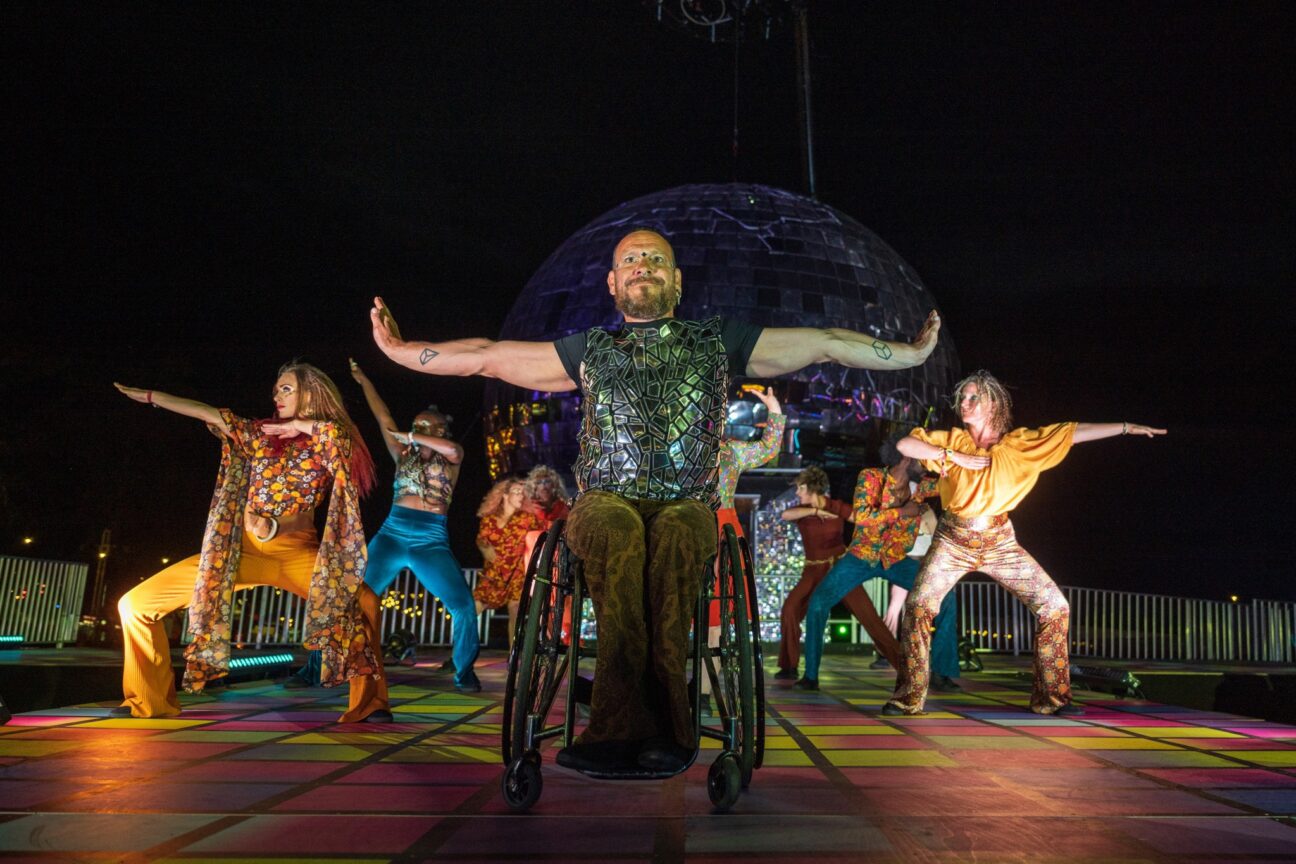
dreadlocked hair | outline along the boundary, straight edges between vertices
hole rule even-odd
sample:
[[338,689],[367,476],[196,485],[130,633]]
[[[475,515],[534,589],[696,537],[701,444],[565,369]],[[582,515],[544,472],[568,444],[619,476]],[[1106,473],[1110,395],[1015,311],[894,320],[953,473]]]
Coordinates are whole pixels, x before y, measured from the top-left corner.
[[376,486],[376,474],[372,456],[360,433],[345,408],[338,388],[328,375],[315,366],[294,360],[280,367],[278,375],[292,374],[297,380],[299,395],[298,416],[303,419],[332,421],[342,426],[350,442],[349,472],[361,496],[365,496]]
[[976,384],[981,398],[990,400],[992,407],[989,421],[993,429],[1001,435],[1012,429],[1012,398],[1005,387],[996,377],[986,370],[982,369],[977,371],[961,380],[955,387],[952,399],[952,406],[957,413],[960,406],[964,389],[970,384]]

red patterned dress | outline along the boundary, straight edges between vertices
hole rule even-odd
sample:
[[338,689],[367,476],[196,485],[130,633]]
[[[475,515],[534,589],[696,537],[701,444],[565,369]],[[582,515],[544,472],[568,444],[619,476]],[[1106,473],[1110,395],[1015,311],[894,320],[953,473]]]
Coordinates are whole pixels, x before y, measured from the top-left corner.
[[474,598],[488,608],[494,609],[520,600],[525,572],[525,553],[527,532],[545,529],[546,524],[540,517],[519,508],[501,528],[495,516],[482,517],[477,537],[477,545],[494,549],[494,560],[485,563],[474,590]]

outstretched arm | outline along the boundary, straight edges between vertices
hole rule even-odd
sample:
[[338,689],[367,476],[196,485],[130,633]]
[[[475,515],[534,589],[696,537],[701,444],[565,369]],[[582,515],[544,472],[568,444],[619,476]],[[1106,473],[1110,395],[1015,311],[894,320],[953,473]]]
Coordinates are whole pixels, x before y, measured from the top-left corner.
[[140,403],[147,404],[202,421],[218,430],[223,435],[228,435],[229,430],[218,409],[204,403],[179,397],[158,391],[130,387],[114,382],[114,387],[129,398]]
[[797,371],[813,363],[834,362],[848,367],[881,370],[897,370],[921,365],[931,353],[937,342],[940,320],[938,313],[933,310],[912,343],[891,342],[841,328],[765,328],[755,345],[748,363],[747,374],[754,377],[769,377]]
[[1072,438],[1073,444],[1113,437],[1124,435],[1142,435],[1150,438],[1166,434],[1167,430],[1134,423],[1123,422],[1117,423],[1077,423]]
[[573,390],[577,385],[568,375],[552,342],[495,341],[483,338],[462,339],[436,343],[407,341],[403,339],[390,310],[378,296],[370,313],[374,340],[380,349],[392,360],[405,367],[428,374],[456,376],[480,376],[496,378],[526,389],[553,392]]

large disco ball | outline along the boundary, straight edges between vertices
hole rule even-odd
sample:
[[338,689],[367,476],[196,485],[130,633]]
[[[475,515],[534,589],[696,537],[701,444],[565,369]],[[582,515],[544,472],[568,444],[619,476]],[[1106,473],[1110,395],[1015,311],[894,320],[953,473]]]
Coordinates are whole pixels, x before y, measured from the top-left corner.
[[[649,228],[664,234],[673,245],[682,275],[683,298],[677,316],[695,319],[718,315],[776,327],[841,327],[887,339],[908,341],[919,329],[928,311],[939,306],[917,275],[884,241],[848,215],[811,198],[771,187],[747,184],[698,184],[672,188],[621,204],[579,229],[550,255],[525,286],[501,328],[500,339],[548,341],[590,327],[615,325],[620,320],[605,282],[616,242],[633,228]],[[830,451],[836,442],[866,439],[874,446],[879,435],[896,425],[923,425],[938,415],[960,373],[957,356],[946,324],[936,350],[922,367],[893,372],[850,369],[830,364],[809,366],[779,385],[792,425]],[[579,396],[526,391],[498,382],[489,382],[484,407],[487,448],[493,477],[543,462],[566,470],[575,459],[579,416]]]

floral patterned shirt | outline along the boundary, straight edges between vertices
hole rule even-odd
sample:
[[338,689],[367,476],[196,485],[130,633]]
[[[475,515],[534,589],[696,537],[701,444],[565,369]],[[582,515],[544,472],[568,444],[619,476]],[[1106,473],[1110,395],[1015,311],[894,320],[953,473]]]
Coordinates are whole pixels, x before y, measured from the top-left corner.
[[786,416],[781,414],[770,414],[761,439],[749,442],[726,441],[719,454],[719,474],[718,491],[721,509],[734,509],[734,498],[739,475],[744,471],[764,465],[776,456],[780,447],[786,422]]
[[903,559],[914,543],[919,525],[919,518],[900,516],[898,508],[908,501],[921,501],[937,495],[937,477],[925,477],[911,496],[907,479],[898,484],[890,483],[887,468],[866,468],[859,473],[854,495],[854,530],[849,552],[857,558],[881,565],[884,569]]
[[380,668],[373,649],[362,637],[362,615],[354,594],[363,582],[367,558],[358,491],[349,476],[351,442],[348,430],[332,422],[316,422],[312,434],[284,441],[263,434],[260,421],[247,420],[223,408],[220,413],[229,435],[218,434],[222,441],[221,464],[204,537],[190,615],[191,644],[186,649],[185,690],[200,692],[207,683],[228,673],[234,585],[241,556],[244,509],[277,518],[315,509],[328,494],[329,506],[312,576],[305,625],[305,647],[322,650],[322,683],[329,687],[362,675],[376,675]]

